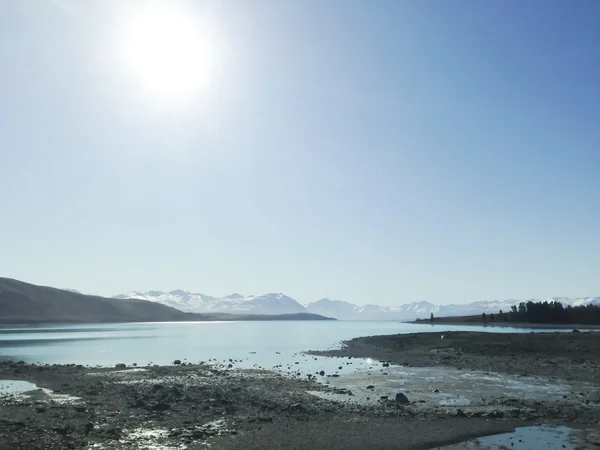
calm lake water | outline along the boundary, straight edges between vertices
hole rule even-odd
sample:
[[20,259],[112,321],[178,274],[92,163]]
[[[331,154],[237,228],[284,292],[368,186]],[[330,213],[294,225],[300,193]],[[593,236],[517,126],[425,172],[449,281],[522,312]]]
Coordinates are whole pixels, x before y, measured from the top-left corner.
[[[0,359],[23,360],[30,363],[68,363],[109,366],[119,363],[145,365],[150,363],[159,364],[171,364],[176,359],[194,362],[213,360],[226,363],[231,359],[236,360],[235,367],[259,367],[271,369],[276,365],[289,366],[294,370],[296,361],[306,370],[322,369],[324,363],[329,370],[339,366],[339,362],[299,354],[308,350],[323,350],[339,346],[342,340],[368,335],[460,330],[498,332],[529,332],[535,330],[520,328],[452,326],[448,325],[418,325],[393,322],[362,322],[320,321],[272,322],[229,322],[145,323],[24,326],[0,326]],[[352,363],[355,370],[360,363],[356,361]]]

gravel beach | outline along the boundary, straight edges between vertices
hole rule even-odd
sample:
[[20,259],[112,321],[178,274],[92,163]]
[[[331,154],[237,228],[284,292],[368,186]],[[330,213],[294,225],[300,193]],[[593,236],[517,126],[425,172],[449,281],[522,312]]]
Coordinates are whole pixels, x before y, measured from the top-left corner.
[[[303,377],[294,377],[261,370],[236,369],[234,360],[230,367],[180,363],[169,366],[95,368],[72,365],[35,365],[18,362],[0,362],[0,380],[18,380],[36,384],[18,388],[0,381],[0,448],[4,450],[67,449],[199,449],[208,447],[218,449],[322,448],[427,449],[460,443],[474,437],[510,431],[519,426],[540,424],[565,425],[588,430],[600,427],[600,394],[597,383],[600,378],[600,342],[597,334],[585,333],[506,334],[480,333],[443,333],[413,334],[352,339],[341,350],[313,353],[345,359],[359,357],[373,358],[373,373]],[[543,377],[550,383],[559,379],[568,380],[570,392],[536,401],[497,394],[467,405],[445,404],[426,396],[429,386],[413,379],[413,390],[400,391],[388,383],[385,395],[373,394],[393,372],[410,366],[435,368],[442,371],[449,367],[473,374],[484,371]],[[593,432],[581,448],[597,448]],[[366,385],[371,379],[375,386]]]

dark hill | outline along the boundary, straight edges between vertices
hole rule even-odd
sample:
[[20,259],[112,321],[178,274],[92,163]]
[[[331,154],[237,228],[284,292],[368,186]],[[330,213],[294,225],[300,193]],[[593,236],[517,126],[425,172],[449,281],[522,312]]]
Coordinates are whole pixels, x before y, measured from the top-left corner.
[[0,324],[70,322],[137,322],[227,320],[325,320],[323,316],[312,314],[299,314],[267,316],[215,314],[195,314],[185,313],[176,309],[156,303],[143,300],[107,298],[80,294],[75,292],[43,286],[39,286],[12,279],[0,278]]

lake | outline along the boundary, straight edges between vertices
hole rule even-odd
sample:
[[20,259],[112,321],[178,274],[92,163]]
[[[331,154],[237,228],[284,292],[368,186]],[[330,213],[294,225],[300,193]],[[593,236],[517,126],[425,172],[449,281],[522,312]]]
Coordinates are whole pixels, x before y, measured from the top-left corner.
[[[151,364],[172,364],[175,359],[191,362],[209,361],[229,364],[229,359],[235,360],[234,367],[247,368],[256,367],[294,372],[296,363],[301,364],[304,370],[338,370],[339,362],[325,358],[317,358],[300,353],[309,350],[322,350],[340,346],[341,341],[361,336],[403,333],[457,331],[515,332],[520,333],[557,331],[550,329],[537,329],[498,327],[409,324],[393,322],[307,321],[274,321],[260,322],[251,321],[247,322],[188,322],[13,326],[0,326],[0,359],[23,360],[28,363],[73,364],[112,366],[118,363],[144,365]],[[352,362],[352,369],[372,363],[366,360]]]

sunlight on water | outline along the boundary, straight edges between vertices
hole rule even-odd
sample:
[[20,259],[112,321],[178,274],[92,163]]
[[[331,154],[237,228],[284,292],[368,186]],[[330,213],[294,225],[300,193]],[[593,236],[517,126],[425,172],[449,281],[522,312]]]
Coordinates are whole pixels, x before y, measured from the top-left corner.
[[298,354],[308,350],[321,350],[341,346],[341,341],[362,336],[420,332],[461,330],[499,332],[529,332],[529,329],[493,328],[480,327],[416,325],[393,322],[294,321],[290,322],[198,322],[176,323],[148,323],[34,326],[22,327],[0,327],[0,358],[21,359],[29,363],[68,363],[110,366],[120,363],[144,365],[149,364],[170,364],[176,359],[192,362],[208,361],[226,363],[231,359],[237,360],[236,367],[257,367],[272,368],[277,365],[289,365],[301,360],[318,362],[310,370],[325,362]]

